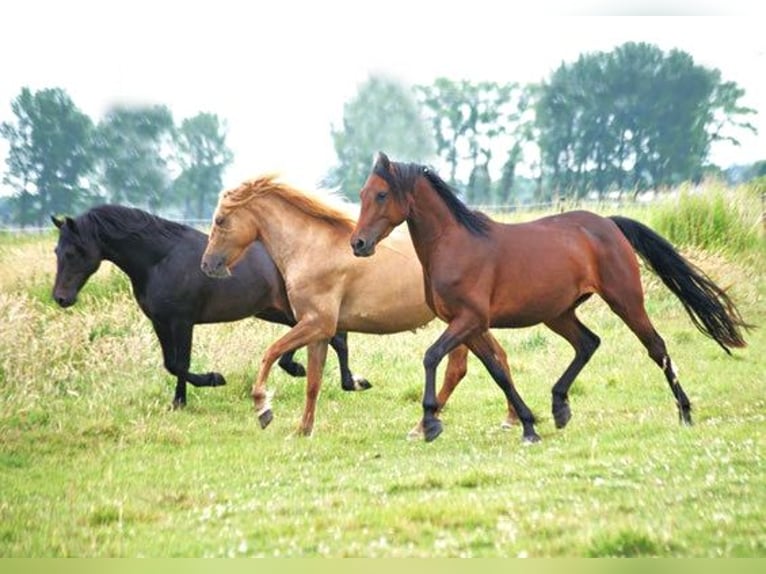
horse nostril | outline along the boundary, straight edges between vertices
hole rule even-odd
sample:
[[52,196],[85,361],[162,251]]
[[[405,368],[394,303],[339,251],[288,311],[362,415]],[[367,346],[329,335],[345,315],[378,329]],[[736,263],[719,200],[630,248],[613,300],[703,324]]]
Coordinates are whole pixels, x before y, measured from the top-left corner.
[[358,251],[364,248],[365,244],[365,242],[362,238],[358,238],[357,240],[352,243],[352,246],[355,251]]

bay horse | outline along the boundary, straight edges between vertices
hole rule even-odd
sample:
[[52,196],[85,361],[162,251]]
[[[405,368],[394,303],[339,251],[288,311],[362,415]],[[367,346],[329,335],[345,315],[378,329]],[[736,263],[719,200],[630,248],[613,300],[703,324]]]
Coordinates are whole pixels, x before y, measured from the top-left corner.
[[386,245],[380,242],[397,226],[406,221],[422,267],[429,306],[449,326],[427,350],[424,357],[423,427],[425,440],[433,441],[442,431],[434,389],[435,370],[446,353],[464,343],[480,359],[516,411],[523,426],[523,441],[538,442],[534,416],[513,386],[507,373],[499,365],[488,338],[490,328],[522,328],[542,323],[569,342],[576,352],[573,360],[552,388],[552,412],[556,427],[563,428],[571,418],[568,395],[571,384],[599,346],[600,338],[578,320],[576,308],[596,292],[634,333],[663,372],[675,398],[681,423],[692,424],[690,401],[681,386],[665,344],[647,316],[636,252],[682,303],[696,327],[730,353],[730,348],[746,346],[740,328],[748,328],[730,297],[702,271],[680,255],[670,243],[648,227],[627,217],[604,217],[585,211],[573,211],[518,224],[500,223],[462,203],[455,191],[431,169],[420,164],[394,162],[380,152],[360,192],[361,210],[350,244],[355,255],[367,258]]
[[[422,327],[434,319],[434,314],[426,303],[422,273],[410,239],[406,234],[398,234],[383,248],[375,262],[355,258],[347,248],[354,226],[354,219],[342,210],[277,180],[272,174],[243,182],[240,186],[221,192],[215,211],[208,244],[200,263],[202,270],[212,277],[226,277],[242,256],[243,250],[254,241],[260,240],[271,255],[284,279],[288,296],[297,324],[285,335],[273,343],[263,355],[257,379],[251,388],[254,405],[261,427],[265,428],[273,418],[270,394],[266,392],[266,381],[274,361],[280,354],[305,344],[308,350],[306,402],[298,431],[306,437],[312,433],[328,339],[337,330],[378,334],[397,333]],[[467,349],[459,346],[451,351],[438,401],[441,408],[466,372]],[[506,356],[498,344],[497,351],[501,368],[507,370]],[[509,405],[507,424],[516,418]],[[419,425],[410,434],[418,433]]]
[[[207,242],[205,234],[191,227],[154,216],[142,210],[118,205],[101,205],[75,218],[50,217],[60,232],[55,250],[57,265],[52,297],[64,309],[75,303],[79,292],[105,259],[110,261],[129,277],[135,299],[143,312],[150,320],[161,345],[166,370],[177,378],[173,407],[183,407],[187,402],[186,383],[201,387],[222,386],[227,381],[217,372],[198,374],[189,371],[194,324],[229,322],[252,316],[288,326],[295,323],[288,303],[283,280],[262,244],[256,243],[248,250],[236,272],[229,281],[213,281],[198,270],[198,263]],[[338,355],[343,390],[353,390],[370,386],[366,380],[355,378],[349,370],[346,334],[341,332],[330,341]],[[292,376],[305,376],[305,367],[294,361],[292,351],[280,357],[280,366]]]

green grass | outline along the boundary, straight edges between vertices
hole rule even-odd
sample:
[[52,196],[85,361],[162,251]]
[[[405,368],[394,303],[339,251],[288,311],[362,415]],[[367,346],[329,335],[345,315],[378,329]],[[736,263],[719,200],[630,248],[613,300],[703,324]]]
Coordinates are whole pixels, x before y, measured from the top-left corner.
[[[77,305],[62,311],[47,301],[53,274],[52,236],[0,248],[0,384],[0,557],[120,556],[293,556],[656,557],[766,556],[765,398],[763,391],[766,337],[763,327],[748,333],[749,347],[729,357],[694,329],[678,302],[651,276],[644,274],[649,312],[666,341],[694,407],[695,427],[681,428],[672,396],[660,372],[628,329],[597,299],[584,304],[580,317],[604,342],[570,393],[573,418],[566,430],[555,430],[550,412],[550,386],[572,357],[565,342],[543,328],[496,332],[508,354],[517,387],[537,415],[542,443],[524,447],[520,428],[504,431],[505,401],[476,359],[443,415],[444,433],[433,443],[405,440],[406,433],[421,418],[422,355],[441,330],[438,321],[418,332],[384,336],[350,335],[352,370],[368,377],[375,387],[363,393],[341,392],[334,355],[329,356],[312,439],[295,436],[304,398],[304,382],[274,370],[268,387],[275,391],[273,424],[261,431],[247,394],[264,348],[286,329],[255,320],[196,328],[193,367],[225,373],[227,387],[189,390],[189,406],[183,411],[169,411],[174,381],[163,369],[159,345],[119,273],[106,263],[84,290]],[[747,321],[766,325],[764,260],[692,251],[696,262],[724,285],[729,283]]]

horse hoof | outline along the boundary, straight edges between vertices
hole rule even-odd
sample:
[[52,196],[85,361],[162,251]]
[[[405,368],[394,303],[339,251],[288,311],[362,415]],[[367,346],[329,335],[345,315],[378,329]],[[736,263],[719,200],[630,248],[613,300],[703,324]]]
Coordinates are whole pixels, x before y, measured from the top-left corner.
[[359,391],[363,391],[372,388],[371,382],[370,384],[364,377],[354,377],[355,390]]
[[500,425],[502,430],[510,430],[516,425],[519,423],[518,419],[513,419],[515,418],[508,417]]
[[306,377],[306,370],[304,366],[296,362],[292,363],[288,363],[284,365],[280,364],[281,368],[287,373],[293,377]]
[[258,417],[260,424],[261,428],[264,429],[272,422],[273,418],[273,413],[271,409],[267,409],[267,410],[261,413]]
[[423,427],[425,442],[431,442],[437,438],[441,433],[443,429],[441,423],[438,419],[434,419],[424,424],[424,429]]
[[174,399],[171,406],[171,410],[178,410],[182,409],[186,407],[186,400],[184,399]]
[[215,387],[220,386],[224,386],[227,384],[225,378],[219,373],[214,372],[210,374],[211,378],[211,382],[210,386]]
[[555,423],[556,428],[563,429],[567,425],[571,418],[571,411],[569,405],[565,403],[564,405],[557,409],[553,410],[553,415]]
[[682,426],[693,426],[693,424],[690,412],[686,411],[681,411],[679,414],[679,419]]
[[342,389],[347,392],[362,391],[372,388],[372,386],[367,380],[362,377],[353,376],[351,380],[347,382],[345,381],[342,382]]
[[530,434],[526,434],[522,437],[522,441],[524,445],[529,445],[540,442],[541,441],[541,437],[535,433],[533,432]]

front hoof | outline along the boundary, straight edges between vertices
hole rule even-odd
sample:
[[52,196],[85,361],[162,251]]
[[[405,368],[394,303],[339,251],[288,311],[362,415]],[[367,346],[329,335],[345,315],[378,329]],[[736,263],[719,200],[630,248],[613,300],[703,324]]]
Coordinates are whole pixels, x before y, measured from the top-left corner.
[[688,410],[679,410],[679,421],[682,426],[693,426],[693,424],[691,416],[691,412]]
[[501,429],[506,430],[510,430],[516,425],[520,422],[517,420],[519,419],[508,416],[501,424]]
[[529,445],[537,443],[541,441],[541,437],[533,431],[530,433],[523,435],[522,440],[523,444]]
[[423,429],[424,437],[426,442],[431,442],[437,438],[441,433],[443,429],[441,421],[437,419],[433,419],[431,420],[423,422]]
[[171,410],[180,410],[186,407],[186,400],[184,399],[183,399],[178,398],[174,399],[171,406]]
[[267,409],[258,415],[259,422],[262,429],[264,429],[272,422],[273,418],[273,413],[271,409]]
[[227,383],[223,375],[219,373],[213,372],[210,375],[211,381],[210,386],[214,387],[221,386],[225,386]]
[[553,415],[555,423],[556,428],[563,429],[567,425],[571,418],[571,411],[569,406],[567,403],[563,403],[562,405],[557,408],[553,408]]
[[372,385],[364,377],[353,376],[348,382],[344,381],[342,383],[342,389],[348,392],[363,391],[372,388]]
[[365,378],[361,377],[354,376],[354,382],[355,390],[360,391],[368,390],[372,387],[371,383],[367,380]]
[[307,373],[305,367],[297,362],[295,362],[282,365],[280,365],[284,371],[293,377],[299,378],[300,377],[305,377]]

